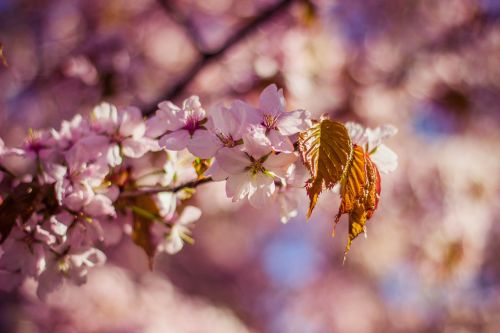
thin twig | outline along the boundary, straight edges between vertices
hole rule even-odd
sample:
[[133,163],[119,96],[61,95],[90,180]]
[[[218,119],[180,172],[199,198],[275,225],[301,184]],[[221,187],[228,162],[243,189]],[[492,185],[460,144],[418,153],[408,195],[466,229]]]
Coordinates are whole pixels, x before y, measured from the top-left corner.
[[144,187],[138,190],[124,192],[119,195],[122,197],[133,197],[137,196],[144,195],[156,194],[164,192],[171,192],[175,193],[187,188],[195,188],[200,185],[211,182],[213,178],[209,177],[192,181],[172,187]]
[[158,103],[163,100],[170,100],[174,99],[182,93],[185,89],[203,68],[210,63],[218,59],[228,51],[253,32],[262,25],[271,20],[274,16],[283,11],[296,0],[281,0],[262,12],[251,20],[244,26],[233,34],[217,49],[208,53],[204,53],[200,59],[194,63],[178,81],[175,85],[148,107],[144,108],[144,115],[150,115],[155,111]]

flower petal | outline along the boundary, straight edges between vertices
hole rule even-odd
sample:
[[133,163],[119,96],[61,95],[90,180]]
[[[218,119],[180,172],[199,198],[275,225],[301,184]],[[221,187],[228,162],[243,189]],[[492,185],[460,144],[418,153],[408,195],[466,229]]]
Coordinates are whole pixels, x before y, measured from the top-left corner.
[[282,89],[278,90],[276,84],[271,84],[264,89],[261,94],[259,100],[259,105],[261,110],[266,114],[276,116],[285,111],[285,101]]
[[280,152],[285,152],[289,153],[294,151],[294,148],[292,143],[290,139],[282,134],[276,130],[273,129],[268,132],[268,137],[274,150]]
[[188,150],[194,155],[203,159],[207,159],[214,156],[218,149],[222,147],[220,140],[212,133],[210,131],[201,129],[196,131],[187,146]]
[[163,136],[159,139],[159,143],[160,147],[165,148],[170,150],[179,151],[187,147],[188,143],[190,139],[189,131],[181,129],[170,133]]
[[241,149],[237,148],[221,148],[216,155],[216,160],[218,161],[219,167],[230,174],[235,175],[247,172],[245,170],[251,163],[248,157]]
[[398,157],[396,153],[385,145],[381,143],[377,148],[375,152],[370,156],[371,159],[375,164],[380,172],[386,174],[395,171],[398,165]]
[[296,110],[289,112],[283,112],[279,117],[277,122],[277,126],[281,134],[288,136],[288,135],[292,135],[305,130],[309,128],[312,124],[309,118],[309,113],[304,110]]
[[249,194],[249,201],[252,206],[256,208],[260,208],[270,203],[271,198],[275,191],[275,186],[274,179],[271,177],[262,173],[259,173],[252,177],[251,185],[252,189]]
[[228,178],[226,182],[226,193],[229,198],[232,198],[232,201],[235,202],[244,199],[249,193],[251,189],[251,181],[249,173],[242,173],[237,175],[233,175]]

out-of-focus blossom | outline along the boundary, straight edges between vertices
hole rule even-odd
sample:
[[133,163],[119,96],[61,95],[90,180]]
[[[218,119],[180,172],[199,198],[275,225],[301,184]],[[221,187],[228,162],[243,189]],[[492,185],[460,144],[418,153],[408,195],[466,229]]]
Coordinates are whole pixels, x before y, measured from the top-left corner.
[[45,300],[48,294],[60,287],[63,282],[63,276],[76,284],[80,285],[86,282],[88,271],[88,269],[104,264],[106,260],[104,253],[97,249],[93,248],[90,248],[83,251],[70,251],[64,255],[52,254],[47,262],[45,270],[39,276],[39,283],[37,289],[37,294],[40,299]]

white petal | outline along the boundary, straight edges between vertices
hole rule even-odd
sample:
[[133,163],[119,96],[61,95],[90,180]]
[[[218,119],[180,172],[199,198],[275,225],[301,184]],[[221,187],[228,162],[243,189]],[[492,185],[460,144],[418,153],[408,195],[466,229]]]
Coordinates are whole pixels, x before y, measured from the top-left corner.
[[120,126],[119,131],[122,136],[127,137],[131,136],[137,138],[143,136],[146,130],[146,127],[143,120],[141,111],[137,108],[131,106],[121,110],[121,122]]
[[228,178],[226,182],[226,193],[229,198],[232,198],[232,201],[235,202],[244,199],[249,193],[251,189],[251,181],[249,173],[244,173],[237,175],[233,175]]
[[177,224],[184,225],[184,226],[196,221],[200,218],[202,213],[200,209],[194,206],[186,206],[182,212],[176,223]]
[[271,154],[266,160],[263,164],[265,168],[283,179],[287,174],[287,172],[290,167],[297,159],[297,155],[293,153],[281,153],[279,154]]
[[395,171],[398,165],[398,157],[396,153],[385,145],[382,143],[370,157],[377,167],[381,173],[389,173]]
[[272,177],[259,173],[252,177],[252,183],[251,181],[252,189],[250,194],[249,192],[249,201],[252,206],[256,208],[260,208],[270,203],[271,198],[275,191],[275,185],[274,180]]
[[116,144],[113,144],[109,146],[107,153],[107,160],[108,164],[112,167],[119,165],[122,163],[122,159],[120,151],[120,147]]
[[357,144],[358,145],[363,146],[365,145],[367,141],[365,137],[365,130],[360,124],[353,122],[347,122],[345,125],[346,128],[353,144]]

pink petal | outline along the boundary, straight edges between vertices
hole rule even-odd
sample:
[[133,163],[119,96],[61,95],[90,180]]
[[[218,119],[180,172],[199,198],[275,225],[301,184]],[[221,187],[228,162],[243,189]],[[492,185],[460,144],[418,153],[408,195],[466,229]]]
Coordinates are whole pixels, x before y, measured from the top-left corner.
[[283,112],[278,119],[277,126],[281,134],[288,136],[288,135],[292,135],[307,129],[312,125],[309,119],[308,111],[302,110],[296,110],[289,112]]
[[186,148],[190,138],[189,131],[181,129],[165,135],[159,139],[159,143],[160,147],[175,151],[179,151]]
[[285,101],[282,89],[278,90],[276,84],[271,84],[263,90],[260,96],[259,103],[260,108],[265,114],[269,114],[275,116],[279,115],[280,113],[285,111]]
[[294,151],[294,148],[292,143],[290,139],[282,134],[276,130],[270,130],[268,134],[268,137],[274,150],[280,152],[287,152],[289,153]]
[[221,169],[222,169],[230,174],[235,175],[243,173],[246,173],[245,170],[251,163],[247,155],[239,148],[221,148],[216,155],[216,159]]
[[250,126],[248,132],[243,136],[245,150],[252,156],[255,158],[259,158],[269,153],[272,149],[271,142],[265,133],[265,128],[261,126]]
[[213,157],[217,151],[222,145],[219,139],[212,133],[210,131],[201,129],[196,131],[187,146],[188,150],[194,155],[203,159],[207,159]]
[[221,168],[220,167],[218,162],[217,159],[216,159],[205,173],[205,175],[210,176],[213,180],[214,181],[221,181],[227,179],[229,176],[229,174]]
[[141,139],[134,139],[130,138],[122,141],[122,151],[124,155],[129,157],[136,158],[142,157],[146,152],[150,151],[153,146],[152,139],[151,141],[145,138]]
[[168,123],[164,121],[159,117],[157,116],[153,116],[146,121],[146,129],[145,136],[153,138],[156,138],[164,134],[168,129]]

